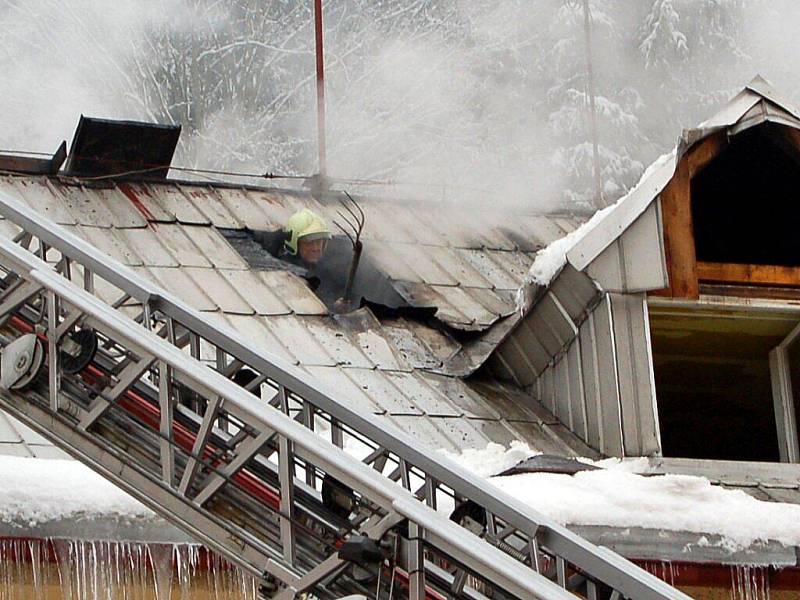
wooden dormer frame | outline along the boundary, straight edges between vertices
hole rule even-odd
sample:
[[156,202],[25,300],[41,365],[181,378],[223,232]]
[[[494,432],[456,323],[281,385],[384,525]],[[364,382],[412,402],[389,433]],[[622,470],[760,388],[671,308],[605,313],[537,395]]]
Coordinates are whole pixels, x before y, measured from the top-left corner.
[[[686,152],[677,165],[673,177],[661,193],[660,198],[664,230],[664,240],[667,269],[670,284],[668,288],[653,293],[657,295],[688,299],[699,299],[700,283],[736,285],[783,287],[800,287],[800,267],[746,264],[697,262],[691,200],[691,180],[724,151],[729,145],[727,130],[721,130],[707,137]],[[781,127],[780,131],[784,141],[800,154],[800,131],[787,127]]]

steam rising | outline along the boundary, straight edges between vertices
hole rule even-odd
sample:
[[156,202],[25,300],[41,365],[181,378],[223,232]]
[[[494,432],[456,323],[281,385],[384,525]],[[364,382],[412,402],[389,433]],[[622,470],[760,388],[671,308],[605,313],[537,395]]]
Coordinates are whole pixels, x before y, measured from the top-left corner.
[[[396,182],[393,195],[504,204],[539,210],[587,208],[592,202],[591,147],[587,122],[582,2],[574,0],[392,0],[338,0],[325,5],[329,171],[352,188],[388,193],[373,180]],[[70,139],[80,114],[179,123],[185,127],[176,164],[256,172],[307,174],[316,173],[312,3],[245,0],[115,0],[0,0],[0,62],[4,93],[0,99],[0,148],[53,152],[61,139]],[[601,163],[605,194],[612,201],[637,180],[646,165],[673,144],[681,128],[699,123],[759,71],[788,95],[800,98],[800,54],[796,34],[800,13],[795,0],[591,0],[594,69],[598,85]]]

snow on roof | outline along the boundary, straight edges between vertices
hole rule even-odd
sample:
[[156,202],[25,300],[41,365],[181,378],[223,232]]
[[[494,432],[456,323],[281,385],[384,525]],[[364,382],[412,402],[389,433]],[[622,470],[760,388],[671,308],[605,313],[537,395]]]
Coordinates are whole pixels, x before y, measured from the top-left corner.
[[[788,546],[800,546],[800,505],[760,501],[739,490],[727,489],[714,485],[706,478],[688,475],[646,475],[650,467],[647,459],[627,460],[582,461],[603,468],[571,475],[532,473],[503,477],[493,476],[540,452],[517,440],[507,447],[492,442],[483,449],[467,449],[460,453],[441,450],[443,454],[534,509],[567,526],[602,526],[619,529],[639,527],[651,530],[689,532],[710,536],[721,536],[723,546],[731,552],[746,548],[759,541],[775,541]],[[0,492],[0,522],[22,524],[28,529],[56,522],[80,521],[87,524],[82,535],[92,536],[91,523],[115,518],[116,527],[131,521],[157,521],[158,517],[149,509],[77,461],[0,456],[0,478],[4,483]],[[352,446],[346,450],[357,457],[365,452],[363,448]],[[442,502],[440,509],[447,512],[452,508]]]
[[544,473],[531,473],[502,477],[491,477],[492,473],[499,473],[538,452],[518,442],[507,448],[492,443],[483,450],[469,450],[460,454],[446,453],[448,457],[466,468],[487,478],[491,484],[558,522],[566,526],[596,525],[617,528],[638,527],[655,530],[692,532],[705,535],[720,535],[727,550],[733,551],[746,548],[759,541],[776,541],[788,546],[800,546],[800,505],[757,500],[743,491],[716,486],[704,477],[685,475],[661,475],[647,476],[648,462],[645,458],[634,461],[606,460],[586,463],[604,468],[567,475]]
[[3,484],[0,488],[0,520],[5,523],[11,522],[24,523],[31,527],[49,521],[73,519],[83,517],[118,515],[128,518],[156,518],[152,511],[105,479],[77,461],[56,459],[50,460],[10,456],[0,456],[0,480]]
[[[620,198],[614,203],[598,211],[587,221],[571,233],[553,242],[538,252],[523,283],[523,287],[533,285],[548,286],[553,279],[567,263],[567,254],[586,236],[611,214],[616,208],[624,203],[634,194],[638,194],[640,189],[650,180],[654,173],[663,168],[675,155],[676,151],[674,150],[661,156],[646,169],[635,186],[625,195]],[[518,303],[517,309],[522,310]],[[518,292],[517,299],[521,297]]]

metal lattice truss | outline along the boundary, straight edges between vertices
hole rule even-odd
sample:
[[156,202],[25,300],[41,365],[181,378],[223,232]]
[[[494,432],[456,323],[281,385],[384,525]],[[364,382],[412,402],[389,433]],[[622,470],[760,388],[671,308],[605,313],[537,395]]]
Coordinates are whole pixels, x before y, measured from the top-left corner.
[[3,347],[0,406],[200,541],[261,580],[261,594],[286,600],[307,592],[319,598],[335,598],[354,593],[383,597],[438,598],[591,598],[684,599],[688,597],[609,550],[592,545],[424,447],[399,431],[355,410],[303,372],[259,350],[19,202],[0,194],[0,214],[21,228],[14,241],[0,237],[0,343]]

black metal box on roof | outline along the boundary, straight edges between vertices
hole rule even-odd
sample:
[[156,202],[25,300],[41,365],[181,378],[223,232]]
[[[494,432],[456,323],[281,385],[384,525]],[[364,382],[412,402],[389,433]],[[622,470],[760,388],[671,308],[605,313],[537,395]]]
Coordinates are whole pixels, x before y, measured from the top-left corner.
[[167,175],[181,131],[180,125],[165,125],[132,121],[111,120],[88,117],[81,115],[72,143],[68,160],[65,169],[67,175],[80,177],[136,175],[137,178],[164,179]]

